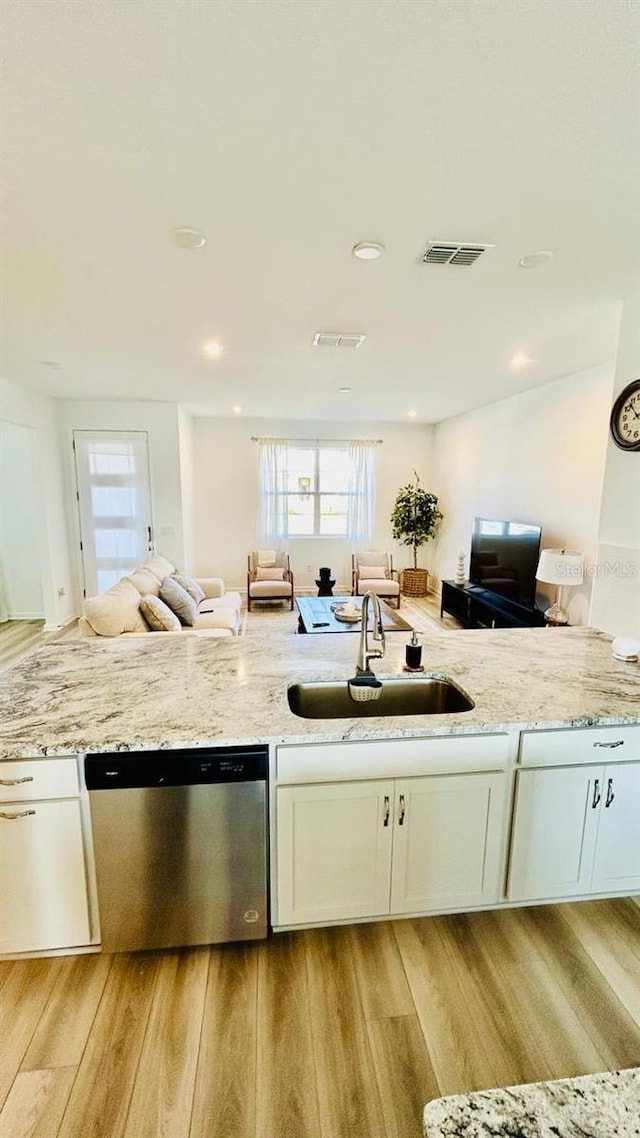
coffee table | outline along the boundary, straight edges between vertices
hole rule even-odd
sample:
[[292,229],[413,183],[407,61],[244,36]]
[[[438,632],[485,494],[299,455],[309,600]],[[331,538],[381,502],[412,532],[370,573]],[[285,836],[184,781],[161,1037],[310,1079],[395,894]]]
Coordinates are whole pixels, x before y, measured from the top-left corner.
[[[295,597],[298,610],[298,633],[340,633],[361,631],[361,621],[347,623],[337,620],[331,608],[332,604],[352,602],[361,608],[362,597],[341,596],[337,597]],[[399,613],[388,606],[384,601],[380,600],[380,606],[384,631],[411,631],[413,627],[400,617]]]

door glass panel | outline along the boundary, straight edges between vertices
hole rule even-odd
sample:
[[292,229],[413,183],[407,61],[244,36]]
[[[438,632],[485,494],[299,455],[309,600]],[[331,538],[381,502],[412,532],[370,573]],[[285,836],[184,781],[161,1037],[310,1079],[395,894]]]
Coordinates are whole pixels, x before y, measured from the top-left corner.
[[119,432],[115,433],[76,431],[74,437],[85,595],[90,596],[103,591],[146,559],[152,547],[148,453],[146,432]]

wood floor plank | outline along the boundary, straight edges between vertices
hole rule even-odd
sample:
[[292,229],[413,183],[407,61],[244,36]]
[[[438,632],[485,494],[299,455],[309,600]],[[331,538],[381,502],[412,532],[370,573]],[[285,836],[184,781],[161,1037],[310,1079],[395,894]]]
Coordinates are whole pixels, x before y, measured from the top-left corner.
[[161,954],[153,999],[125,1129],[125,1138],[188,1138],[189,1134],[210,953],[208,949],[186,949]]
[[107,980],[113,957],[99,953],[67,957],[62,960],[58,977],[32,1039],[21,1066],[21,1070],[76,1066],[80,1063]]
[[560,915],[570,928],[636,1024],[640,1029],[640,957],[629,947],[625,937],[620,934],[615,922],[609,918],[604,926],[600,915],[603,911],[592,906],[577,904],[567,904],[559,907]]
[[415,1004],[422,1031],[441,1094],[446,1095],[482,1089],[495,1085],[495,1075],[483,1040],[467,1010],[458,982],[438,932],[437,918],[394,921],[394,931]]
[[471,1016],[489,1054],[494,1079],[493,1086],[507,1086],[549,1079],[553,1076],[543,1050],[513,1014],[514,997],[501,969],[482,952],[472,933],[474,921],[465,915],[438,918],[438,930],[458,982],[467,1013]]
[[239,944],[212,948],[209,967],[194,1097],[190,1138],[208,1138],[219,1135],[225,1138],[253,1138],[255,1127],[256,1047],[258,946],[253,944]]
[[15,961],[9,965],[5,982],[0,990],[0,1077],[0,1106],[3,1104],[24,1057],[57,978],[62,962],[60,958]]
[[466,923],[470,955],[481,959],[493,977],[493,988],[505,994],[501,1004],[506,1027],[507,1042],[511,1033],[517,1041],[518,1049],[535,1068],[528,1077],[530,1082],[542,1079],[568,1077],[603,1070],[603,1060],[544,959],[537,953],[530,955],[525,947],[529,939],[524,932],[516,938],[517,956],[514,963],[514,951],[504,927],[513,924],[506,912],[496,912],[497,922],[476,921],[476,913],[468,917]]
[[76,1066],[62,1068],[24,1071],[17,1075],[0,1115],[0,1138],[55,1138],[66,1106],[76,1074]]
[[384,1138],[382,1110],[364,1016],[361,1009],[353,960],[350,949],[351,942],[348,928],[334,928],[302,933],[305,941],[314,1051],[318,1089],[322,1138],[369,1138],[374,1135]]
[[566,992],[571,1004],[608,1069],[632,1067],[640,1065],[640,1030],[606,981],[598,968],[559,912],[560,905],[513,910],[513,919],[522,923],[538,941],[542,952],[561,989]]
[[259,952],[257,1052],[256,1138],[316,1138],[320,1133],[318,1099],[311,1027],[311,1012],[307,979],[305,946],[303,936],[293,933],[276,935],[270,943],[261,945]]
[[354,962],[363,1011],[366,1019],[376,1019],[380,1017],[400,1017],[415,1014],[415,1007],[394,934],[391,922],[383,922],[350,926],[347,933]]
[[369,1019],[366,1025],[370,1042],[387,1138],[422,1138],[422,1114],[425,1103],[439,1096],[439,1088],[429,1057],[417,1014]]
[[60,1138],[122,1138],[153,996],[158,968],[158,955],[150,953],[135,954],[118,954],[114,958],[105,992],[94,1021],[59,1133]]

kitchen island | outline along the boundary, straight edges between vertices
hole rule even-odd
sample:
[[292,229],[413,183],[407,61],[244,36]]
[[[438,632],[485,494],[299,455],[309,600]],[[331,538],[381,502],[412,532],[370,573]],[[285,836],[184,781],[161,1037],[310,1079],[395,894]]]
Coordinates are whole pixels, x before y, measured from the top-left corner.
[[[285,692],[291,682],[351,677],[355,672],[356,638],[268,635],[258,638],[208,639],[191,636],[96,639],[54,644],[43,648],[0,678],[0,758],[73,754],[90,750],[163,748],[257,742],[296,742],[410,738],[511,729],[526,730],[640,723],[640,665],[612,659],[610,638],[594,629],[477,630],[424,636],[423,660],[426,674],[449,676],[475,701],[472,711],[443,715],[318,721],[298,718],[289,709]],[[378,677],[402,675],[405,645],[399,638],[387,638],[385,658],[373,665]]]
[[[84,781],[84,755],[92,752],[163,751],[179,760],[182,749],[261,744],[269,745],[271,925],[276,930],[587,897],[623,896],[640,892],[640,838],[637,825],[640,789],[640,666],[612,658],[610,637],[591,629],[521,629],[455,632],[424,637],[425,674],[452,679],[474,702],[470,710],[443,714],[314,720],[294,716],[287,703],[287,687],[293,683],[351,678],[355,670],[355,638],[282,635],[217,640],[186,636],[88,640],[47,646],[4,675],[0,682],[0,788],[0,813],[11,818],[0,830],[2,862],[8,864],[4,953],[100,944],[89,804]],[[375,671],[380,679],[402,675],[404,643],[391,637]]]

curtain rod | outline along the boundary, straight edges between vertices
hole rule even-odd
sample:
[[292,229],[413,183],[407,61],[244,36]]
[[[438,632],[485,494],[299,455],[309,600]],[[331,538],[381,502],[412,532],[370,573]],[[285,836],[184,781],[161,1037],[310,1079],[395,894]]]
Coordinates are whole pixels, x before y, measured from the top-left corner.
[[[370,445],[382,445],[384,440],[380,439],[335,439],[301,438],[287,438],[282,440],[277,440],[286,443],[305,443],[318,445],[325,444],[347,444],[354,442],[366,443]],[[272,441],[270,437],[258,436],[251,436],[251,441],[255,442]]]

